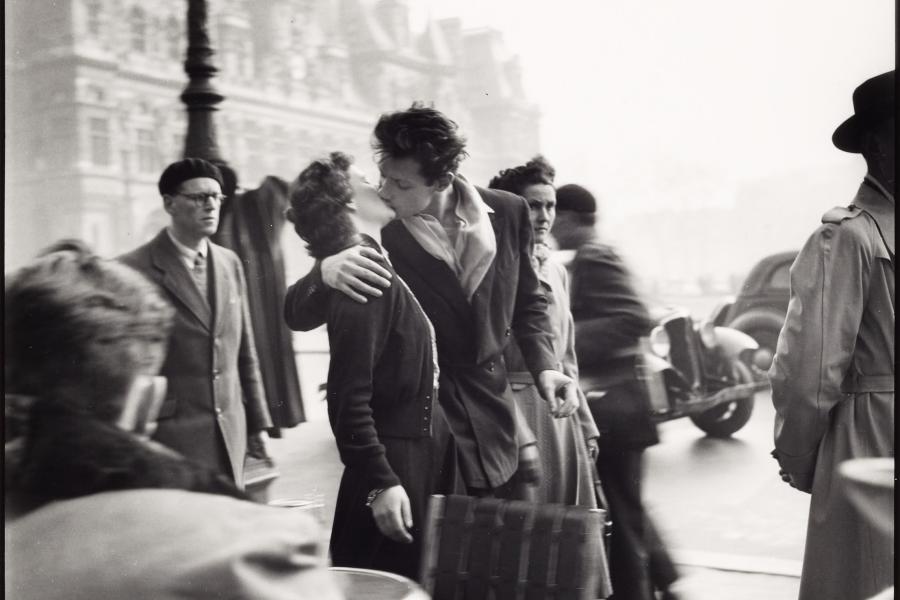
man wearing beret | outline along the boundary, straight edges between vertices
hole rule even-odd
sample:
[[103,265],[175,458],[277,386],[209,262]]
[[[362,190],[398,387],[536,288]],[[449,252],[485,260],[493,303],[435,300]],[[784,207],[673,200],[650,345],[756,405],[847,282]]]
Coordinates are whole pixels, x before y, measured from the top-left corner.
[[803,246],[790,271],[791,299],[769,374],[776,413],[774,437],[782,478],[796,489],[812,494],[800,588],[800,600],[815,600],[871,598],[893,584],[893,519],[888,530],[881,531],[850,504],[837,470],[840,463],[850,459],[894,456],[894,363],[895,299],[894,245],[895,135],[894,70],[863,82],[853,93],[854,114],[836,129],[831,140],[839,150],[862,154],[869,169],[851,205],[830,209],[822,218],[822,223]]
[[217,230],[222,199],[223,176],[216,166],[202,159],[187,158],[167,166],[161,175],[158,187],[171,222],[153,240],[119,258],[125,263],[141,272],[158,285],[176,310],[167,356],[160,374],[168,378],[167,396],[160,411],[155,439],[189,458],[217,469],[231,477],[242,488],[245,455],[265,458],[265,430],[272,426],[263,390],[248,307],[246,282],[239,258],[230,250],[212,243],[207,239]]
[[600,432],[597,469],[604,486],[615,525],[612,531],[610,554],[610,573],[616,600],[653,600],[655,590],[660,590],[664,599],[677,597],[669,587],[679,576],[642,504],[641,493],[642,461],[645,448],[658,442],[656,427],[650,417],[649,403],[635,372],[640,337],[647,335],[653,325],[648,312],[635,289],[628,269],[611,246],[601,243],[597,231],[597,202],[590,191],[574,183],[557,188],[556,220],[551,231],[561,250],[575,253],[569,266],[571,286],[571,309],[575,322],[575,342],[582,387],[586,392],[603,391],[603,396],[589,399],[589,407]]

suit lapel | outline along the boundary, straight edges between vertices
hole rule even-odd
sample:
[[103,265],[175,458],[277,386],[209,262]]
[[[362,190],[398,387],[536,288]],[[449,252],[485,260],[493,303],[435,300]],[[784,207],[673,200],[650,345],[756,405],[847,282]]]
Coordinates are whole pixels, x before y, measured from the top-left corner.
[[462,319],[467,320],[471,318],[471,307],[459,282],[453,270],[443,261],[432,256],[419,245],[400,220],[393,222],[384,230],[383,235],[393,237],[396,244],[397,251],[391,257],[395,265],[402,263],[407,265],[441,297]]
[[216,334],[220,333],[224,324],[223,317],[226,307],[231,301],[231,290],[237,285],[232,282],[225,258],[220,248],[211,243],[209,245],[212,269],[214,294],[211,299],[213,306],[213,330]]
[[[476,323],[476,330],[479,341],[477,345],[478,351],[477,362],[481,363],[487,358],[486,354],[489,346],[484,340],[484,336],[489,334],[491,314],[492,299],[497,273],[497,266],[503,254],[506,250],[503,246],[505,240],[502,234],[504,220],[500,214],[495,211],[489,214],[496,241],[496,254],[478,287],[473,297],[472,306]],[[504,277],[501,273],[498,277]]]
[[154,241],[151,248],[151,259],[155,267],[162,272],[162,279],[161,284],[176,298],[208,329],[211,327],[211,312],[207,301],[203,299],[197,287],[182,261],[175,246],[169,238],[167,233],[164,229]]

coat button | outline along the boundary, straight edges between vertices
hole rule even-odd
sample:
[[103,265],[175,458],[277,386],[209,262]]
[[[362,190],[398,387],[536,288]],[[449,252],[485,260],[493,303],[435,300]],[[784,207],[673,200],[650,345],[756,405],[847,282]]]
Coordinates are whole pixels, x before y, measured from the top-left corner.
[[492,361],[490,364],[489,362],[488,369],[486,369],[490,372],[494,372],[494,364]]
[[216,414],[220,416],[223,414],[223,410],[221,407],[217,406],[215,409]]
[[510,336],[511,332],[511,330],[510,328],[506,328],[505,332],[505,336]]

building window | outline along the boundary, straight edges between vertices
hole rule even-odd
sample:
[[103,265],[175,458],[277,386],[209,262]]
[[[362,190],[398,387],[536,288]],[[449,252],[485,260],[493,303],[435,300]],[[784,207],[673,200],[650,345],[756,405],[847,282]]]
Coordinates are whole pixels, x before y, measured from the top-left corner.
[[137,153],[138,171],[144,173],[150,173],[157,171],[156,150],[156,142],[154,132],[149,129],[137,129]]
[[102,3],[97,0],[89,0],[85,6],[86,16],[86,25],[87,35],[97,38],[100,36],[102,27]]
[[166,25],[167,47],[169,58],[174,61],[179,61],[183,59],[181,43],[186,34],[182,29],[180,24],[175,17],[170,17]]
[[102,166],[107,166],[111,164],[111,144],[108,118],[94,118],[89,119],[90,145],[91,161],[93,165]]
[[130,17],[131,43],[131,49],[137,52],[143,53],[147,51],[147,20],[144,11],[140,8],[136,7],[132,9]]

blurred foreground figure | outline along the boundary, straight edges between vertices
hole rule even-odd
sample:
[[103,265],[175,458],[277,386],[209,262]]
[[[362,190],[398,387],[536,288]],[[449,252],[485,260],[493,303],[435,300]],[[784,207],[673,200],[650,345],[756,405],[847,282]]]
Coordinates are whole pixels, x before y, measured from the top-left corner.
[[[5,299],[6,392],[20,410],[18,436],[5,444],[6,597],[38,600],[128,598],[335,598],[317,525],[310,517],[244,501],[245,495],[225,476],[148,439],[165,392],[165,379],[156,376],[162,363],[174,312],[149,281],[125,265],[95,257],[82,243],[58,243],[37,260],[7,277]],[[319,592],[299,595],[311,588]]]
[[231,477],[239,487],[243,487],[244,461],[248,453],[258,458],[266,458],[265,430],[272,426],[262,384],[249,309],[247,286],[240,260],[232,251],[212,243],[207,238],[217,231],[224,179],[218,168],[203,159],[187,158],[167,166],[159,180],[158,187],[171,223],[150,242],[120,257],[121,261],[139,271],[156,284],[175,309],[175,319],[162,374],[168,378],[168,394],[160,410],[156,440],[197,461],[208,465]]
[[802,600],[855,600],[868,598],[892,584],[894,559],[892,539],[865,521],[846,499],[837,480],[838,463],[852,458],[894,456],[894,356],[895,300],[894,245],[895,135],[894,71],[864,81],[853,93],[854,114],[835,131],[832,141],[838,149],[863,155],[869,169],[851,206],[833,208],[822,217],[822,224],[809,238],[791,268],[791,299],[771,369],[772,397],[776,409],[775,444],[783,479],[798,489],[812,494],[800,594]]
[[639,339],[650,331],[652,324],[649,314],[634,288],[631,276],[622,260],[611,247],[600,242],[596,229],[597,205],[594,195],[580,185],[568,184],[556,189],[557,217],[551,231],[561,250],[576,251],[569,268],[571,275],[571,310],[575,323],[575,348],[584,391],[604,391],[604,396],[590,401],[589,407],[600,433],[597,469],[609,502],[613,523],[609,560],[614,600],[653,600],[656,589],[663,591],[663,598],[676,598],[668,588],[679,576],[642,503],[641,490],[644,450],[659,441],[655,424],[651,421],[649,401],[636,373]]
[[[331,537],[331,554],[335,566],[385,570],[417,579],[428,496],[454,492],[455,448],[449,445],[449,431],[436,397],[438,375],[433,327],[405,282],[394,276],[394,284],[381,296],[362,304],[336,290],[327,290],[321,299],[325,313],[331,355],[327,383],[328,416],[345,469],[341,479]],[[393,216],[393,211],[380,200],[375,189],[344,154],[335,152],[327,159],[315,161],[302,171],[291,187],[288,216],[313,257],[320,260],[360,243],[380,254],[384,251],[373,237]],[[295,324],[302,314],[303,286],[293,285],[285,298],[285,318],[289,325]],[[394,275],[390,263],[384,265]]]

